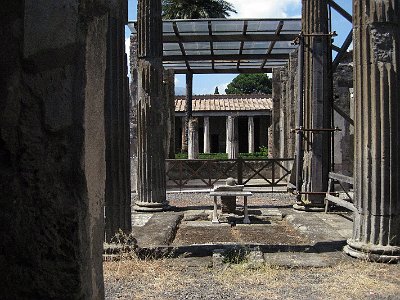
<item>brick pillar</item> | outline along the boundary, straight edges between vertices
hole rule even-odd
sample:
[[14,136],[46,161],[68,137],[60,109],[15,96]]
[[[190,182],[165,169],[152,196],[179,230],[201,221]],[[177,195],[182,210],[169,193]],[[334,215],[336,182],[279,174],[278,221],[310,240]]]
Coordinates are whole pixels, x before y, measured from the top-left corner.
[[355,257],[383,262],[400,261],[400,114],[400,108],[398,104],[400,96],[400,77],[399,73],[400,51],[400,5],[399,1],[381,0],[354,0],[354,59],[355,127],[355,205],[358,210],[355,214],[354,219],[353,235],[345,248],[345,252]]

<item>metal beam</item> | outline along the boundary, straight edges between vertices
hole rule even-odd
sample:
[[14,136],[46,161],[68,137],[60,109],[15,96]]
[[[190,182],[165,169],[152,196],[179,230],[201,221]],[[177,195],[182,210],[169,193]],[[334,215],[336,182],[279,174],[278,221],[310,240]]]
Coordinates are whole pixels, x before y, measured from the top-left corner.
[[[190,73],[197,74],[213,74],[211,73],[220,74],[231,74],[242,73],[249,74],[266,73],[270,73],[272,72],[272,68],[266,68],[262,69],[258,68],[242,68],[242,67],[238,69],[235,67],[231,67],[233,68],[220,69],[216,69],[212,70],[211,68],[207,69],[202,69],[190,68]],[[177,74],[184,74],[189,73],[189,71],[185,68],[186,69],[176,69],[172,68],[170,69],[174,69],[174,73]],[[165,69],[169,69],[169,67],[164,65]]]
[[176,43],[183,42],[181,43],[192,42],[231,42],[238,41],[236,42],[247,41],[293,41],[297,36],[298,38],[298,33],[288,34],[285,33],[280,35],[279,37],[274,34],[245,34],[247,35],[242,34],[224,35],[190,35],[184,36],[180,34],[178,38],[176,35],[164,35],[163,40],[164,43]]
[[[280,33],[283,27],[284,23],[283,21],[280,21],[278,24],[277,28],[275,32],[275,34],[278,38],[280,35]],[[266,53],[268,55],[270,55],[276,43],[276,41],[272,41]],[[264,68],[268,60],[268,58],[266,58],[263,63],[262,62],[261,68]]]
[[[249,22],[245,21],[243,27],[243,29],[242,34],[245,35],[247,34],[248,23]],[[242,55],[244,46],[244,41],[241,41],[240,45],[239,54],[240,55]],[[237,69],[239,69],[240,65],[240,58],[237,63]]]
[[191,61],[209,61],[213,60],[218,61],[228,61],[247,60],[261,60],[265,59],[278,60],[287,60],[290,56],[287,54],[268,54],[270,55],[262,54],[241,54],[243,55],[235,54],[229,54],[225,55],[186,55],[183,57],[180,55],[163,56],[163,61],[180,61],[184,60]]
[[337,104],[333,103],[333,109],[348,122],[352,125],[354,126],[354,121],[345,111],[340,108]]
[[[208,21],[208,26],[209,36],[211,37],[213,36],[212,31],[212,25],[211,21]],[[210,41],[210,47],[211,55],[215,56],[214,55],[214,50],[213,43],[214,42]],[[212,68],[214,71],[215,65],[214,59],[213,58],[212,63]]]
[[350,14],[344,9],[334,1],[332,0],[328,0],[328,4],[333,8],[346,19],[351,23],[352,23],[352,18],[351,14]]
[[341,51],[341,47],[339,47],[335,45],[332,44],[331,47],[333,48],[331,49],[337,52],[340,52]]
[[342,59],[344,55],[347,51],[353,40],[353,30],[351,30],[346,38],[335,59],[332,63],[332,72],[335,72],[336,69]]
[[179,30],[178,30],[176,22],[173,22],[173,27],[175,35],[178,39],[178,43],[182,54],[181,60],[185,60],[186,68],[187,66],[188,71],[190,71],[190,66],[187,59],[186,60],[186,55],[185,50],[183,44],[180,40],[180,37]]

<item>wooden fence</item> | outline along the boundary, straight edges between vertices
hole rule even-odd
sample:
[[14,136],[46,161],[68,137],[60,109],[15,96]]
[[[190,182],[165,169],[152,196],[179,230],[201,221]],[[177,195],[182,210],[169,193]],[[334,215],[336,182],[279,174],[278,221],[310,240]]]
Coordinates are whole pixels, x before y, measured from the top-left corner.
[[237,179],[238,184],[243,184],[249,187],[277,187],[286,185],[290,174],[290,169],[288,166],[292,164],[293,159],[289,158],[265,159],[247,159],[240,158],[236,159],[217,160],[199,159],[195,160],[181,159],[166,159],[166,165],[167,187],[172,188],[212,188],[214,184],[220,181],[225,181],[229,176]]

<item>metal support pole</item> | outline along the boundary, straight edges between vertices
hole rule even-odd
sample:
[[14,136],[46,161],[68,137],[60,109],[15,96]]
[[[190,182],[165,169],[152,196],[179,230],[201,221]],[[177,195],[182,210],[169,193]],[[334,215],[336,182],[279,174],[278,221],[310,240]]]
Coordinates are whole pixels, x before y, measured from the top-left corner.
[[[302,36],[299,37],[298,58],[298,79],[299,83],[298,86],[298,101],[297,105],[298,117],[297,123],[299,129],[303,127],[303,116],[304,78],[303,74],[304,58],[304,41]],[[302,183],[303,183],[302,177],[303,167],[303,158],[304,154],[303,147],[303,131],[297,131],[296,167],[296,191],[301,192]],[[299,194],[297,200],[301,201],[301,197]]]

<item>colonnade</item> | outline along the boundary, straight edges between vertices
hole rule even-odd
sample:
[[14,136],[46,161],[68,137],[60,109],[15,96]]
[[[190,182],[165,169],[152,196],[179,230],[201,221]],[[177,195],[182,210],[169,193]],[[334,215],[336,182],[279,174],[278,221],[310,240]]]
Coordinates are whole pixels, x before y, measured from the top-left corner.
[[[226,120],[226,152],[228,155],[228,159],[236,159],[239,154],[239,144],[238,121],[238,116],[225,116]],[[198,119],[193,117],[189,123],[188,132],[188,159],[197,159],[200,151],[199,146],[199,132]],[[203,153],[211,153],[210,132],[210,116],[203,116],[203,129],[204,127],[203,136]],[[255,137],[254,116],[248,116],[247,118],[248,124],[247,128],[248,132],[248,153],[255,153]]]

